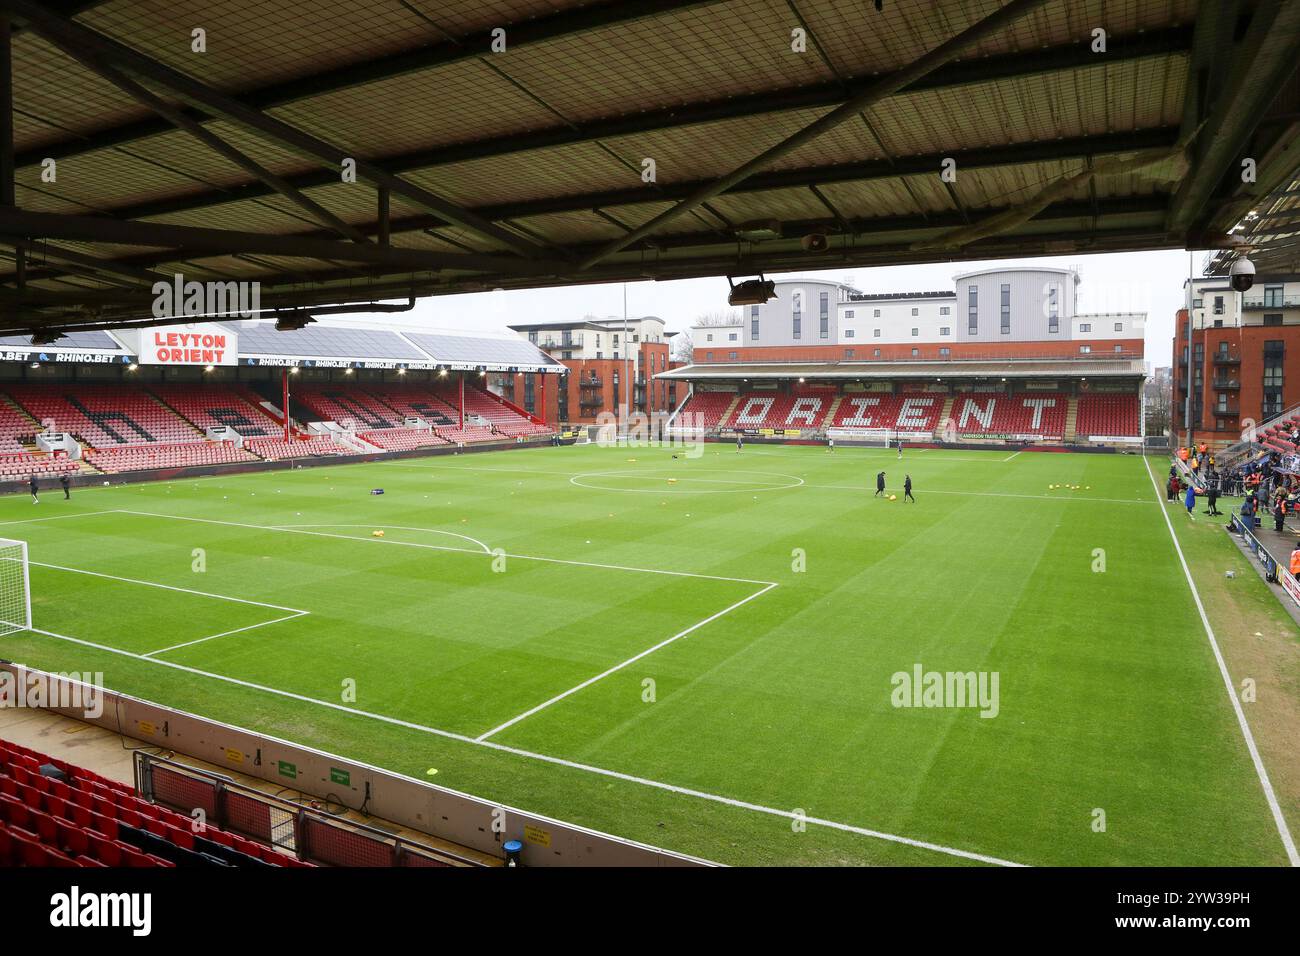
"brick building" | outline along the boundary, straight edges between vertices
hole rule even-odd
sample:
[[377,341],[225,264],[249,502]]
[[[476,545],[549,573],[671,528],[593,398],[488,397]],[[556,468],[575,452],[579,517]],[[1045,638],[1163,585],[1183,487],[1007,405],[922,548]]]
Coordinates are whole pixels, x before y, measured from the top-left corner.
[[489,385],[502,396],[554,423],[591,424],[603,413],[617,413],[621,405],[628,405],[630,380],[632,410],[649,414],[672,412],[679,400],[678,384],[653,378],[675,366],[670,359],[670,339],[675,333],[665,331],[663,319],[650,316],[635,318],[587,318],[571,322],[518,324],[509,327],[568,368],[568,374],[558,379],[549,376],[545,381],[546,395],[542,394],[541,377],[524,373],[493,376]]
[[1176,338],[1172,344],[1173,368],[1173,425],[1180,433],[1186,429],[1185,404],[1189,379],[1192,384],[1192,429],[1209,443],[1226,444],[1239,440],[1244,429],[1267,421],[1300,404],[1300,275],[1259,275],[1248,293],[1235,293],[1223,276],[1192,280],[1192,329],[1189,349],[1187,309],[1177,311]]

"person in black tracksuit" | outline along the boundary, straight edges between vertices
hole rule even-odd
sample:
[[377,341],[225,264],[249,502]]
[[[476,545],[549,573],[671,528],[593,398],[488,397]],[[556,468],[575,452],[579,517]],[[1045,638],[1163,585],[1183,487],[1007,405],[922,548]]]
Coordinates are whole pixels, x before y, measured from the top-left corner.
[[737,430],[736,435],[736,448],[738,452],[743,451],[743,434]]
[[38,490],[38,481],[36,476],[34,473],[30,475],[29,482],[29,487],[34,503],[39,503]]
[[881,496],[885,491],[885,481],[886,473],[882,471],[877,474],[876,483],[877,488],[875,496]]
[[909,475],[905,475],[904,489],[905,493],[905,500],[911,500],[914,504],[916,500],[912,493],[912,481]]
[[1206,514],[1210,516],[1217,516],[1223,513],[1217,509],[1217,501],[1220,491],[1218,476],[1212,474],[1207,477],[1206,484],[1208,509]]
[[65,496],[65,500],[70,499],[70,477],[65,473],[60,476],[60,484]]

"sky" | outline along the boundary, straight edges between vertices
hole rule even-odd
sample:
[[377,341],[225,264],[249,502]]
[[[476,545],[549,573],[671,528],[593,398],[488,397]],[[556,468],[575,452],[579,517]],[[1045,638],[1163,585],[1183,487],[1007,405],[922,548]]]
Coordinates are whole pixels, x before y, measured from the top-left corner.
[[[1160,251],[954,262],[770,275],[766,277],[815,276],[845,281],[865,292],[905,292],[951,290],[956,274],[977,269],[1010,266],[1046,266],[1074,268],[1080,273],[1078,312],[1147,312],[1146,355],[1153,366],[1169,366],[1175,314],[1184,304],[1184,283],[1192,266],[1199,272],[1204,252]],[[624,283],[599,285],[489,292],[425,298],[417,301],[413,312],[369,317],[371,321],[391,327],[504,333],[511,323],[576,321],[587,315],[622,316]],[[727,280],[720,277],[659,282],[647,281],[626,283],[628,315],[656,315],[664,319],[668,331],[683,331],[702,315],[726,310]],[[357,317],[340,318],[352,323]]]

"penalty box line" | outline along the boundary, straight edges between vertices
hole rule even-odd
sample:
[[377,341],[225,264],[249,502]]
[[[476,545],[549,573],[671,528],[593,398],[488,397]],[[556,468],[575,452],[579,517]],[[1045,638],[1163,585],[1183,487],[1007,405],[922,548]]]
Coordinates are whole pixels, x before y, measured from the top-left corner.
[[[379,538],[315,531],[284,525],[261,525],[217,519],[120,509],[114,513],[221,525],[263,531],[299,534],[358,542],[383,544],[483,556],[485,552],[477,548],[465,548],[443,545],[436,545]],[[501,551],[499,555],[489,551],[486,556],[546,563],[649,574],[653,574],[767,586],[778,582],[702,573],[640,567],[531,555],[513,554]]]
[[289,612],[285,615],[264,621],[151,651],[142,656],[154,655],[281,622],[307,615],[308,611],[275,604],[166,584],[48,563],[29,560],[29,565],[96,577],[231,602]]
[[761,596],[777,586],[776,582],[772,583],[683,630],[536,706],[508,720],[496,727],[478,736],[475,741],[480,743],[506,729],[584,689],[690,634],[717,619]]
[[381,722],[526,759],[550,764],[749,811],[814,825],[992,865],[1017,867],[1025,865],[1008,860],[890,833],[736,799],[505,745],[491,740],[479,740],[465,735],[347,706],[157,658],[152,657],[33,627],[30,632],[187,673]]

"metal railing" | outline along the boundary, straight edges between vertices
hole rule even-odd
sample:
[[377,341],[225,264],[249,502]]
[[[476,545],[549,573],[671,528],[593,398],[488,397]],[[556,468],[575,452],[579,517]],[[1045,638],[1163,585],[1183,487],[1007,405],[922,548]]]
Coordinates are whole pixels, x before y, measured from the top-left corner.
[[1243,310],[1254,310],[1300,308],[1300,296],[1275,296],[1260,295],[1249,297],[1243,296],[1242,303]]

